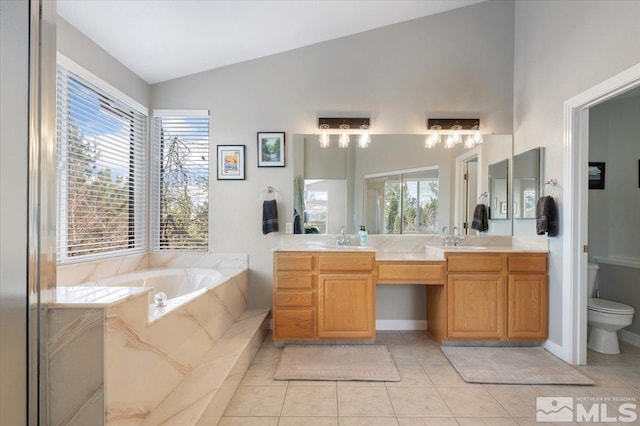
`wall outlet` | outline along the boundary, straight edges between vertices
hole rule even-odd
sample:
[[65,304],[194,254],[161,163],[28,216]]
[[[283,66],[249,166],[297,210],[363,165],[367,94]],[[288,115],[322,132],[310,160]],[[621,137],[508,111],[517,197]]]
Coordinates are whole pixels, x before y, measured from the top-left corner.
[[285,233],[288,234],[293,234],[293,223],[291,222],[286,222],[285,229]]

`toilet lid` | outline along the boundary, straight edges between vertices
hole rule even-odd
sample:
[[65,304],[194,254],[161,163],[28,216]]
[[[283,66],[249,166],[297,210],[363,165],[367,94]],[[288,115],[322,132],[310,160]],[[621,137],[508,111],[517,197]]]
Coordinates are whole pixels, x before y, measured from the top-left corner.
[[635,310],[631,306],[621,303],[609,300],[596,298],[589,298],[588,301],[588,309],[594,311],[606,313],[621,314],[633,314]]

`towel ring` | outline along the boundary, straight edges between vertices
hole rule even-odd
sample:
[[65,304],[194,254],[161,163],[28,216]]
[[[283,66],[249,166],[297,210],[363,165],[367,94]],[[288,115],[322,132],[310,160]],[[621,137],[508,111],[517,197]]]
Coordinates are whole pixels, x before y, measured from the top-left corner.
[[484,191],[478,198],[478,203],[481,203],[487,201],[489,195],[488,192]]
[[546,181],[545,184],[543,191],[543,196],[545,195],[546,189],[549,186],[551,186],[551,193],[550,195],[552,198],[555,194],[556,188],[558,183],[556,179],[553,178]]
[[260,197],[262,201],[264,201],[277,200],[278,196],[278,195],[277,191],[271,186],[266,187],[261,193]]

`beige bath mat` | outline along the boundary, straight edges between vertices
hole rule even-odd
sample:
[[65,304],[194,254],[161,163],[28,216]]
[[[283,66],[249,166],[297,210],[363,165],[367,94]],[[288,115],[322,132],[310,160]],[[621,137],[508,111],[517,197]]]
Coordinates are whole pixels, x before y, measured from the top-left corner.
[[461,376],[466,382],[477,383],[512,384],[540,384],[595,385],[594,381],[588,378],[569,365],[549,353],[541,347],[459,347],[443,346],[442,351]]
[[386,346],[378,345],[291,345],[284,348],[278,367],[274,376],[275,380],[319,380],[390,381],[400,381],[400,376]]

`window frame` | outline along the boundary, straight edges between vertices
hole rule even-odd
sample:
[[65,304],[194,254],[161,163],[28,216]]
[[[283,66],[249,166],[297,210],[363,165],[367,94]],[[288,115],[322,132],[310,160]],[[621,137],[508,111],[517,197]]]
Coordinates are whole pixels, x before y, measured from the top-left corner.
[[[58,51],[56,65],[56,81],[58,77],[58,67],[64,68],[66,72],[73,74],[79,78],[78,83],[97,93],[98,95],[126,106],[132,115],[130,125],[134,130],[136,122],[135,113],[142,115],[140,122],[142,135],[137,140],[134,135],[130,137],[129,150],[129,171],[127,175],[130,180],[132,172],[137,177],[129,187],[129,229],[128,248],[102,252],[69,256],[68,245],[68,231],[69,227],[68,212],[68,203],[61,203],[60,200],[68,200],[68,173],[60,174],[56,177],[56,198],[59,204],[57,211],[60,217],[56,219],[57,226],[56,237],[57,263],[61,265],[86,262],[147,252],[148,246],[148,237],[146,219],[148,215],[148,161],[149,119],[148,108],[62,54]],[[57,158],[56,172],[67,169],[68,163],[59,164],[67,159]],[[140,171],[130,168],[134,163],[140,166]],[[69,149],[68,138],[64,138],[65,149]],[[56,153],[60,142],[56,135]],[[58,116],[56,112],[56,128],[59,124]],[[58,95],[58,86],[56,82],[56,98]],[[137,151],[141,158],[134,158]],[[123,117],[127,114],[126,110],[121,112]],[[136,141],[140,142],[140,146],[136,146]],[[64,96],[69,96],[67,92]]]
[[[211,143],[211,115],[209,109],[153,109],[151,116],[152,129],[149,143],[151,156],[150,167],[150,188],[149,193],[151,198],[150,207],[149,234],[150,240],[149,246],[151,252],[158,253],[211,253],[211,217],[210,213],[212,164],[211,157],[216,158],[215,148]],[[172,248],[162,248],[160,242],[161,210],[160,202],[161,192],[161,144],[157,121],[163,117],[189,118],[204,117],[208,118],[207,181],[207,202],[209,202],[209,214],[207,218],[207,246],[200,249]]]

